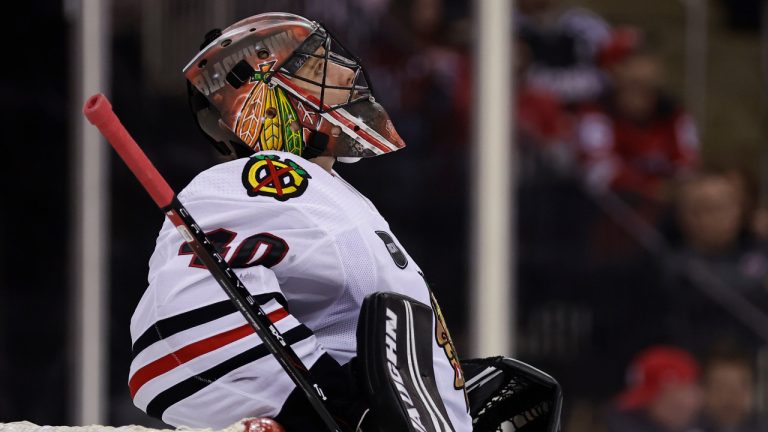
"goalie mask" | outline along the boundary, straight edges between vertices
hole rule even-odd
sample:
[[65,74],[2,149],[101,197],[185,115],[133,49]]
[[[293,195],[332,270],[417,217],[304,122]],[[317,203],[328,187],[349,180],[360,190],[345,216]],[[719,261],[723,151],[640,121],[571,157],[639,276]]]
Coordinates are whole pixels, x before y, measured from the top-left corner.
[[347,50],[321,25],[296,15],[284,13],[267,13],[250,17],[232,25],[223,31],[215,30],[208,33],[201,50],[184,69],[188,86],[190,106],[200,127],[222,154],[241,156],[264,150],[282,150],[308,158],[322,155],[343,158],[369,157],[391,152],[405,146],[383,107],[375,101],[370,83],[360,61]]

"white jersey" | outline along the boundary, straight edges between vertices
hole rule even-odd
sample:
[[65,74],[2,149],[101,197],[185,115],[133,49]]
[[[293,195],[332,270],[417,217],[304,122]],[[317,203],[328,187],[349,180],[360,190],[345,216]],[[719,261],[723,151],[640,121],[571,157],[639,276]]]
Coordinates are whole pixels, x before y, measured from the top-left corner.
[[[178,197],[203,229],[309,369],[326,352],[342,366],[356,355],[356,328],[362,300],[372,292],[397,292],[431,306],[429,291],[422,274],[371,202],[336,174],[331,174],[315,164],[290,153],[271,151],[214,166],[197,176]],[[167,219],[161,229],[149,267],[148,286],[131,320],[133,356],[128,382],[135,405],[149,414],[175,426],[222,428],[244,417],[277,416],[295,386],[183,240]],[[438,389],[456,431],[471,431],[460,368],[454,352],[444,341],[433,338],[433,360]],[[443,326],[442,318],[433,317],[434,326]]]

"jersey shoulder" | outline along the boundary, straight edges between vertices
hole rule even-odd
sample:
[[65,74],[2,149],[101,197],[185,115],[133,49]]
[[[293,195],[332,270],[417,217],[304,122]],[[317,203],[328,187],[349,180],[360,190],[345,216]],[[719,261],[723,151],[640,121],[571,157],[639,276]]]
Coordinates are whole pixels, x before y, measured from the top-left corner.
[[[179,195],[179,199],[202,229],[219,249],[227,249],[226,260],[252,250],[252,260],[264,254],[283,260],[276,269],[303,262],[308,252],[332,244],[332,234],[342,218],[343,209],[329,200],[328,185],[322,184],[330,175],[319,166],[295,155],[283,152],[263,152],[256,155],[219,164],[199,174]],[[203,267],[190,263],[193,258],[190,250],[172,224],[166,220],[158,236],[155,251],[150,259],[150,280],[171,268]],[[280,252],[290,250],[287,256],[283,256]]]

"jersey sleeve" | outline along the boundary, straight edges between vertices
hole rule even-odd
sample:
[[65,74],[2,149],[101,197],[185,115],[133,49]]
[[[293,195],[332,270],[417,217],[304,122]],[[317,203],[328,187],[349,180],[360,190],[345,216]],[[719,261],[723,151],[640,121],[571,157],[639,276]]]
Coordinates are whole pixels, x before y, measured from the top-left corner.
[[[309,409],[303,402],[303,396],[213,278],[191,252],[170,223],[166,222],[159,236],[157,248],[150,262],[149,286],[132,320],[133,360],[129,375],[129,386],[135,405],[150,415],[174,426],[223,428],[245,417],[263,416],[285,418],[286,409]],[[320,256],[307,263],[314,249],[326,241],[323,231],[308,222],[302,212],[291,206],[262,200],[240,201],[225,198],[197,199],[193,196],[182,201],[292,348],[319,381],[330,400],[346,401],[345,370],[327,354],[312,331],[293,314],[291,294],[282,291],[280,276],[287,268],[294,273],[298,267],[328,266],[332,275],[335,257]],[[336,413],[342,416],[350,404],[342,403]]]

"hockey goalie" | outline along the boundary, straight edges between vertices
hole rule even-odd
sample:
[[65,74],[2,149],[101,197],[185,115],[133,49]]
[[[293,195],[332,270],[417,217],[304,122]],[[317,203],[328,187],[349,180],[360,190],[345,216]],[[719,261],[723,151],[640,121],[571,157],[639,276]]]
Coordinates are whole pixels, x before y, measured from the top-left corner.
[[[322,389],[323,403],[343,431],[489,431],[510,420],[521,431],[555,431],[559,423],[560,392],[555,380],[527,365],[504,357],[460,362],[437,303],[422,273],[373,204],[336,173],[332,166],[392,152],[405,146],[384,109],[376,101],[364,67],[325,27],[294,14],[270,13],[250,17],[222,30],[209,31],[199,52],[184,69],[191,108],[199,126],[219,152],[232,158],[199,174],[178,196],[246,287]],[[328,430],[309,403],[221,289],[170,221],[165,221],[149,264],[149,285],[131,320],[133,357],[128,384],[134,403],[148,414],[174,426],[221,428],[248,417],[273,417],[287,432]]]

